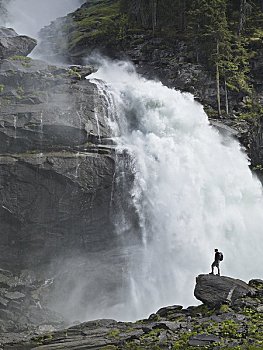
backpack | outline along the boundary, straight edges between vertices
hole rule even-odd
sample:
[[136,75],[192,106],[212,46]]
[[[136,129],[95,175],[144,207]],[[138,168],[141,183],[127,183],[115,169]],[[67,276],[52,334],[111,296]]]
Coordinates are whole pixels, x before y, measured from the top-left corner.
[[223,261],[223,253],[221,252],[219,252],[219,260],[222,261]]

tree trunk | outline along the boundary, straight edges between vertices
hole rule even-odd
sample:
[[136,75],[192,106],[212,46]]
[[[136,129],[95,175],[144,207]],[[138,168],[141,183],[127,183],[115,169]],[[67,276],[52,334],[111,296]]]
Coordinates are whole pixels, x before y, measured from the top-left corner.
[[186,1],[184,0],[180,0],[180,7],[179,12],[180,10],[179,19],[179,27],[180,31],[184,32],[186,27]]
[[229,115],[229,107],[228,98],[228,94],[227,83],[225,79],[224,83],[225,87],[225,101],[226,115]]
[[155,31],[157,24],[157,0],[152,0],[152,27],[153,35],[155,35]]
[[216,79],[217,95],[217,100],[218,112],[218,116],[221,117],[221,106],[220,89],[220,76],[218,60],[219,56],[219,43],[217,39],[217,52],[216,69]]
[[141,19],[141,23],[143,27],[148,28],[149,24],[149,12],[147,11],[146,2],[142,0],[138,0],[139,2],[140,15]]
[[244,26],[245,20],[245,14],[246,0],[240,0],[240,13],[239,20],[238,35],[240,36],[242,32]]

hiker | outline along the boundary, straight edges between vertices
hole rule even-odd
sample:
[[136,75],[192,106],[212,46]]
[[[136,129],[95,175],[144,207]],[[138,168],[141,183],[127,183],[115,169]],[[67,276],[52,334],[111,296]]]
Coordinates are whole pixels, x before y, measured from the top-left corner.
[[219,252],[218,249],[215,249],[215,256],[214,261],[211,266],[212,270],[213,271],[209,274],[214,274],[214,268],[217,267],[218,271],[218,273],[217,275],[221,276],[220,275],[220,270],[219,265],[220,263],[223,259],[223,253]]

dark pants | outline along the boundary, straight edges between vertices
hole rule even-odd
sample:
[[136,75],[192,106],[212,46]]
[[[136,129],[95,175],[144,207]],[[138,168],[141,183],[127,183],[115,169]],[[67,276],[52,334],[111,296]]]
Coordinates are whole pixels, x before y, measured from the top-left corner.
[[219,265],[220,261],[219,260],[215,260],[212,264],[211,266],[212,270],[212,272],[210,273],[214,274],[214,268],[217,267],[218,271],[218,275],[220,275],[220,270]]

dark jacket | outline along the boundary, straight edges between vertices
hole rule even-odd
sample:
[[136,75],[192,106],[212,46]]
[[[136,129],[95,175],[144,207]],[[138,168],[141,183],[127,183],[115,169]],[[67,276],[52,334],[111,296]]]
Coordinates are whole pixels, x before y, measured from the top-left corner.
[[216,252],[215,255],[215,261],[220,261],[220,257],[221,253],[220,252]]

